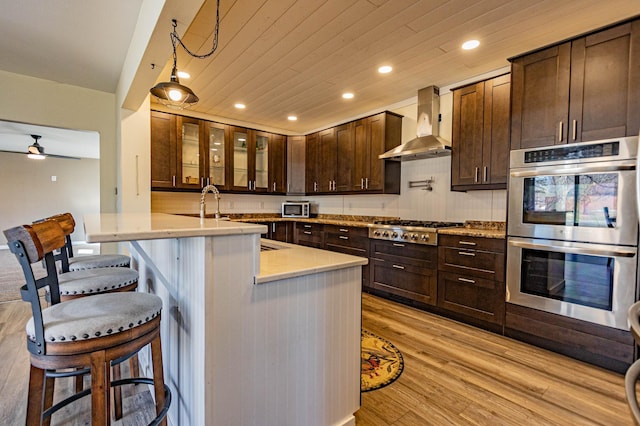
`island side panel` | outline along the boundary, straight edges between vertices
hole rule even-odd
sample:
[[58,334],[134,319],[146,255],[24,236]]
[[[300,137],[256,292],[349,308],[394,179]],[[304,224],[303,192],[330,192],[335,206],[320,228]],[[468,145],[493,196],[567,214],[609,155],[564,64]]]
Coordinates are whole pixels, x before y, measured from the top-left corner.
[[[213,391],[206,405],[212,407],[212,424],[273,425],[340,425],[355,424],[353,414],[359,409],[360,380],[361,268],[357,266],[257,285],[238,282],[230,286],[214,277],[213,296],[213,333],[217,337],[212,347],[214,362]],[[214,260],[219,252],[217,241],[214,241]]]
[[[169,384],[173,397],[169,418],[173,424],[208,424],[212,408],[206,401],[211,398],[214,360],[210,347],[218,344],[219,337],[212,332],[214,308],[211,302],[214,281],[222,286],[234,285],[239,278],[251,284],[257,270],[254,258],[259,256],[259,234],[245,234],[226,236],[185,238],[141,241],[132,243],[132,253],[140,273],[140,291],[147,291],[159,295],[163,301],[163,316],[161,326],[165,372],[165,382]],[[225,247],[226,254],[219,250],[214,257],[214,240],[219,247]],[[146,367],[146,356],[141,362]]]

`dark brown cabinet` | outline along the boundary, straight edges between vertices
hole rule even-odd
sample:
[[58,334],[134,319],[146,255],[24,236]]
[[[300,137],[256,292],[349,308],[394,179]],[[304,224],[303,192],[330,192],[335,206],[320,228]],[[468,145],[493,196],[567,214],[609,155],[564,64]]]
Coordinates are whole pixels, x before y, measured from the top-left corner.
[[497,325],[500,330],[504,322],[505,296],[505,239],[499,239],[446,235],[439,235],[438,258],[438,306],[443,309],[461,315],[464,319]]
[[394,194],[400,194],[400,162],[380,160],[379,155],[401,144],[402,116],[387,112],[375,115],[354,122],[353,131],[354,146],[353,151],[353,169],[351,190],[358,192],[380,192]]
[[510,114],[510,75],[507,74],[456,89],[453,92],[452,172],[451,181],[453,190],[502,189],[506,188],[509,150]]
[[232,144],[233,150],[230,156],[231,190],[238,192],[255,192],[284,194],[286,190],[286,140],[284,136],[246,128],[231,126],[229,138]]
[[294,239],[293,232],[294,226],[293,222],[283,221],[278,221],[276,222],[255,222],[257,223],[265,225],[268,229],[266,233],[262,234],[262,238],[265,238],[278,241],[290,243],[294,243]]
[[401,143],[402,116],[387,112],[375,115],[306,136],[306,189],[308,194],[354,193],[367,192],[400,194],[400,162],[379,160],[377,156]]
[[304,195],[306,191],[305,178],[305,136],[289,136],[286,143],[287,157],[286,177],[287,181],[286,192],[293,195]]
[[512,59],[511,149],[532,148],[560,144],[636,135],[640,125],[640,22],[636,20],[619,25],[529,54]]
[[[343,253],[361,257],[368,258],[369,256],[370,245],[368,235],[368,228],[364,227],[355,227],[331,225],[324,225],[324,248],[331,251]],[[370,263],[362,267],[362,278],[363,286],[366,287],[369,285],[369,279]]]
[[301,222],[296,222],[294,228],[294,243],[310,247],[318,248],[322,249],[324,245],[324,229],[322,224]]
[[176,155],[176,140],[177,132],[175,115],[155,111],[151,111],[151,187],[160,189],[176,187],[177,172]]
[[227,182],[226,173],[228,129],[226,125],[188,117],[184,117],[155,111],[151,111],[151,182],[152,189],[174,188],[199,190],[207,184],[214,184],[221,190],[227,189]]
[[370,288],[418,302],[429,305],[437,305],[437,263],[438,251],[437,247],[410,243],[398,243],[390,241],[371,239],[370,258],[371,265],[370,274]]

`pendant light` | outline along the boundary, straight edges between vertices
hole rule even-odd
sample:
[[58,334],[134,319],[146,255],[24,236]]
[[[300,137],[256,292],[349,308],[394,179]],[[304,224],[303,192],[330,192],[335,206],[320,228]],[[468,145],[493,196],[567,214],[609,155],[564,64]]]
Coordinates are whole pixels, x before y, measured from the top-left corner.
[[179,36],[176,31],[177,23],[175,19],[172,20],[173,30],[170,34],[173,50],[173,65],[169,82],[162,82],[150,89],[150,93],[156,97],[160,103],[170,108],[179,110],[189,108],[197,103],[199,99],[191,89],[181,84],[178,77],[176,46],[179,43],[188,54],[192,57],[200,59],[204,59],[210,56],[214,53],[218,46],[219,18],[220,0],[217,0],[215,29],[212,49],[208,52],[201,55],[191,52],[185,45]]

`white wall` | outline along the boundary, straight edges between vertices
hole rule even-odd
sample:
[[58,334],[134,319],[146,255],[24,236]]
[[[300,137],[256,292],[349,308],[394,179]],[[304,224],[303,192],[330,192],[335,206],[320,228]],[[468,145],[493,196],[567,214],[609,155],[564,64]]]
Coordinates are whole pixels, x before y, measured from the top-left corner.
[[[116,186],[116,120],[115,95],[107,93],[25,76],[17,74],[0,71],[0,119],[69,129],[97,131],[100,135],[100,164],[99,168],[100,180],[100,202],[99,207],[101,212],[116,212],[115,190]],[[26,186],[21,188],[25,191],[30,190]]]
[[[85,212],[98,212],[100,205],[100,195],[98,190],[100,183],[99,160],[86,158],[79,160],[55,158],[51,157],[41,160],[28,159],[25,154],[11,153],[0,153],[0,168],[2,175],[0,182],[0,195],[4,200],[0,208],[0,230],[28,223],[60,213],[70,212],[76,220],[76,228],[72,236],[73,241],[85,241],[82,216]],[[0,233],[0,245],[7,244],[4,235]],[[87,191],[86,188],[96,188],[92,191]],[[51,179],[55,175],[55,182]]]

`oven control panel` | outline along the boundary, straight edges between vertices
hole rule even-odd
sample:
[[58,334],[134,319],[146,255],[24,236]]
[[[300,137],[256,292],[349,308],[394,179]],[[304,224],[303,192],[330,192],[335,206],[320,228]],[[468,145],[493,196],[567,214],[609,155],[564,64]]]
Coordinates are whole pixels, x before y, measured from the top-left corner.
[[429,245],[437,245],[437,234],[436,230],[432,230],[416,227],[400,227],[381,225],[376,225],[369,228],[369,238],[409,243]]

